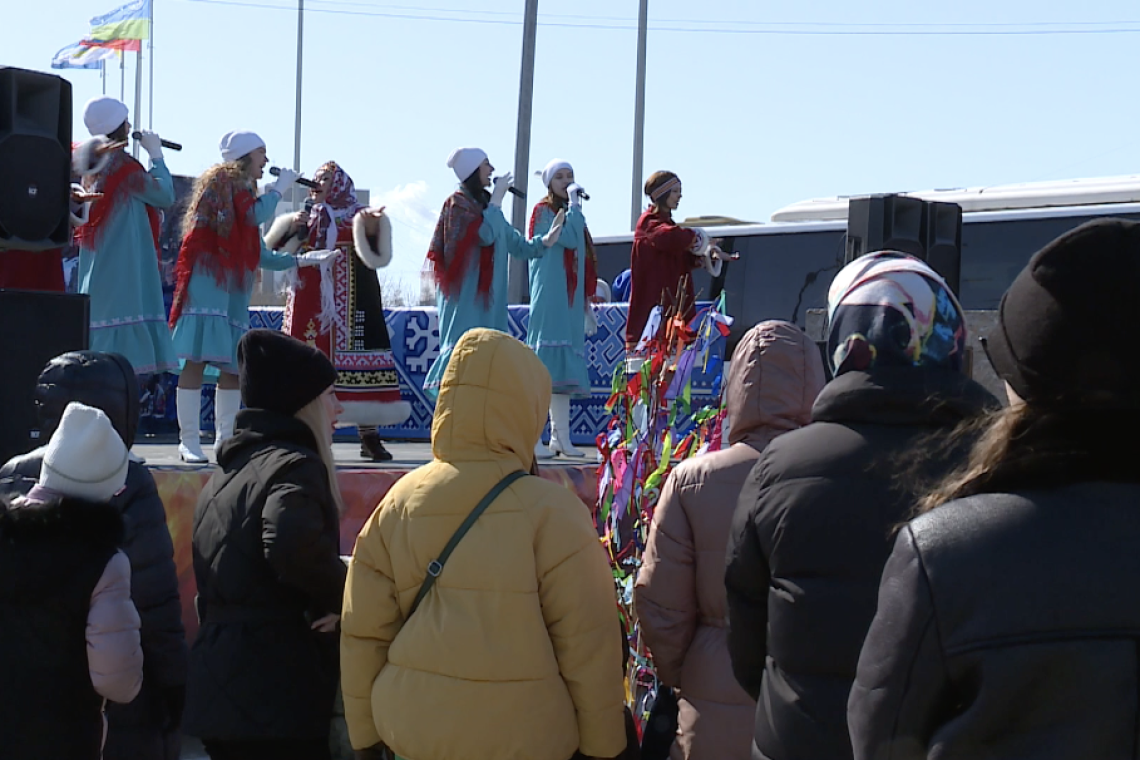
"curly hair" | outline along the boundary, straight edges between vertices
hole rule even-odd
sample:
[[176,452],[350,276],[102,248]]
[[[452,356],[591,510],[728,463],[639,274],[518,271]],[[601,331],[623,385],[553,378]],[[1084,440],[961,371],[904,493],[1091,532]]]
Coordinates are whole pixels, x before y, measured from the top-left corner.
[[248,154],[234,161],[217,164],[209,168],[195,180],[189,199],[183,212],[181,229],[185,235],[194,228],[195,218],[200,200],[203,193],[210,185],[214,178],[223,173],[229,174],[235,184],[246,184],[256,194],[256,182],[251,175],[252,158]]

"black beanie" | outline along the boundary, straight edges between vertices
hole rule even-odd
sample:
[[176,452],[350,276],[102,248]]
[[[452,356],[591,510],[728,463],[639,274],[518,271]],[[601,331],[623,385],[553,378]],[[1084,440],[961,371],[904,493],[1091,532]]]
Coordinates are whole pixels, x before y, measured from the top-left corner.
[[279,331],[266,329],[254,329],[246,333],[240,340],[237,349],[241,398],[246,407],[274,411],[291,416],[319,396],[337,380],[337,373],[327,356],[317,349]]
[[1086,223],[1053,240],[1033,256],[1002,298],[996,331],[987,337],[986,350],[997,373],[1025,400],[1048,404],[1102,405],[1118,408],[1140,408],[1140,354],[1131,346],[1134,309],[1140,301],[1140,223],[1122,219],[1103,219]]

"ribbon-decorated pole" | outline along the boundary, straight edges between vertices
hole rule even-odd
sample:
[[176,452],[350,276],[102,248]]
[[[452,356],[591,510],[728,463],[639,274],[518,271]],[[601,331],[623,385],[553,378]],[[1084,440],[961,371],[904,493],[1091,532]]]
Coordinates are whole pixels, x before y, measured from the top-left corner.
[[[714,347],[725,342],[733,319],[726,314],[723,294],[718,302],[698,313],[690,324],[683,319],[687,306],[682,302],[654,309],[638,344],[625,364],[615,369],[605,410],[612,416],[605,432],[598,436],[597,445],[603,463],[599,466],[595,520],[598,533],[611,561],[620,610],[631,652],[627,673],[627,697],[641,732],[659,687],[649,652],[643,643],[633,606],[633,590],[661,489],[673,468],[684,459],[720,449],[725,408],[722,396],[723,376]],[[710,403],[698,410],[692,410],[692,377],[697,370],[715,376]]]

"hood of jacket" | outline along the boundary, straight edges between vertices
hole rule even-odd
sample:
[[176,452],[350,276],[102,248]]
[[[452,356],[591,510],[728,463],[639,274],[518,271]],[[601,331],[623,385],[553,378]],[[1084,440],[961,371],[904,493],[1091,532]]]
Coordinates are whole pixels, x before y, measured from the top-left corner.
[[466,332],[453,349],[443,377],[432,425],[432,451],[435,459],[448,463],[516,460],[520,469],[529,470],[534,460],[534,447],[545,425],[551,396],[551,381],[548,371],[531,349],[513,337],[495,330],[480,328]]
[[52,359],[40,374],[35,393],[35,400],[40,428],[40,439],[46,442],[54,432],[67,405],[73,401],[102,409],[129,449],[134,443],[139,418],[140,396],[138,382],[129,360],[117,353],[90,351],[75,351],[62,354]]
[[730,422],[729,444],[743,442],[762,450],[770,440],[781,433],[804,426],[810,421],[813,403],[827,381],[818,347],[799,327],[785,321],[765,321],[756,325],[744,335],[734,351],[725,390],[727,411]]

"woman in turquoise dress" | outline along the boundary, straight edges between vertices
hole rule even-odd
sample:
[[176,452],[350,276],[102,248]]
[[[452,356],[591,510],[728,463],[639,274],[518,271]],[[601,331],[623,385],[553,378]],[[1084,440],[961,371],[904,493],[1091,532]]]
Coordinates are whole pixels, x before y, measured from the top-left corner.
[[262,177],[267,160],[264,140],[250,131],[227,132],[220,144],[223,162],[210,168],[197,180],[183,222],[183,239],[176,268],[176,287],[170,317],[175,351],[182,363],[177,393],[177,413],[180,431],[179,455],[185,462],[206,463],[200,442],[201,387],[207,364],[219,372],[215,402],[215,446],[232,435],[234,418],[241,404],[238,382],[237,344],[249,328],[249,307],[256,268],[282,271],[298,266],[302,257],[268,250],[262,241],[259,225],[272,219],[283,192],[299,175],[285,168],[258,198],[256,181]]
[[446,201],[440,214],[427,257],[437,293],[439,336],[439,354],[426,376],[424,389],[429,398],[435,399],[452,349],[466,331],[479,327],[507,332],[507,256],[530,260],[541,256],[558,241],[565,215],[560,213],[549,231],[542,237],[526,238],[506,221],[500,206],[513,178],[510,173],[495,179],[492,192],[487,191],[494,169],[483,150],[476,148],[459,148],[451,154],[447,162],[461,181],[461,186]]
[[526,341],[542,361],[551,375],[553,392],[550,408],[551,431],[549,448],[538,442],[534,451],[538,458],[549,458],[559,453],[569,456],[584,456],[570,443],[570,402],[572,397],[587,397],[591,393],[585,353],[585,335],[596,333],[597,323],[591,304],[597,287],[596,259],[582,209],[582,188],[576,184],[572,166],[564,160],[555,159],[546,166],[541,175],[548,192],[545,198],[534,206],[530,219],[529,234],[533,236],[546,233],[559,213],[565,213],[565,223],[560,237],[547,256],[529,262],[529,275],[531,308]]
[[89,296],[91,350],[120,353],[128,359],[137,374],[143,375],[177,369],[177,362],[167,324],[158,259],[160,210],[168,208],[176,201],[172,177],[165,164],[158,135],[145,130],[139,142],[150,156],[151,167],[149,172],[123,149],[130,130],[126,106],[112,98],[102,97],[87,103],[84,118],[95,136],[75,150],[74,167],[83,177],[83,190],[101,196],[92,204],[88,221],[75,231],[79,246],[78,291]]

